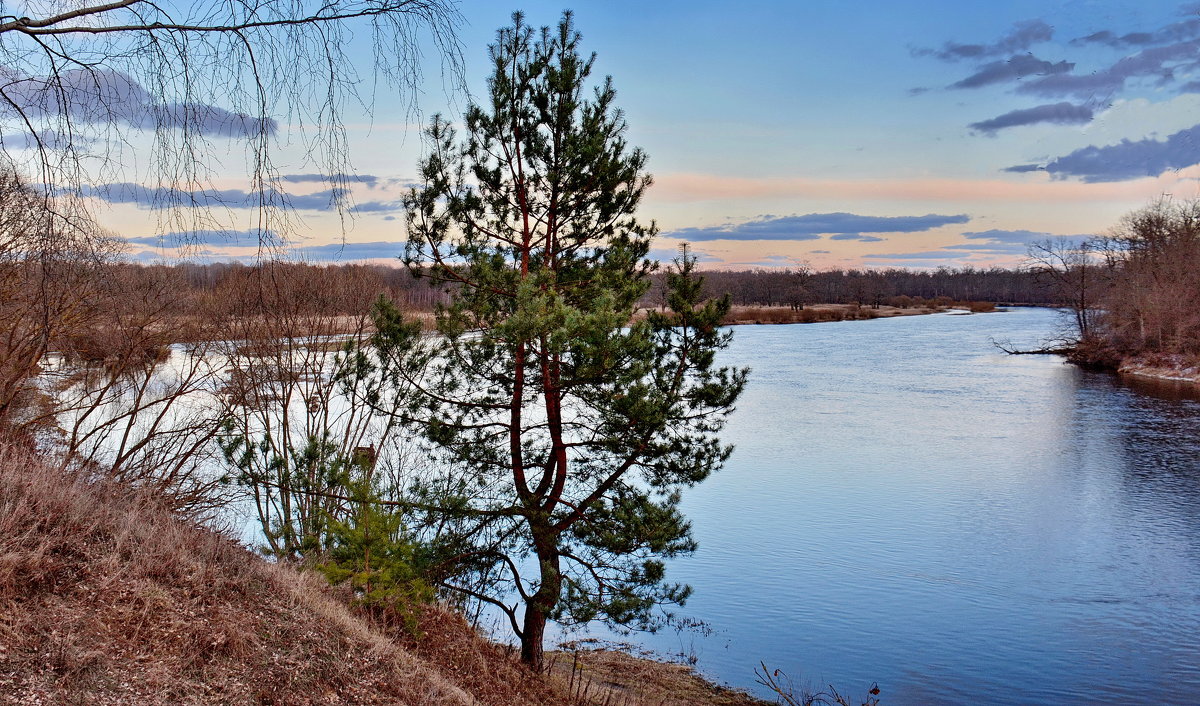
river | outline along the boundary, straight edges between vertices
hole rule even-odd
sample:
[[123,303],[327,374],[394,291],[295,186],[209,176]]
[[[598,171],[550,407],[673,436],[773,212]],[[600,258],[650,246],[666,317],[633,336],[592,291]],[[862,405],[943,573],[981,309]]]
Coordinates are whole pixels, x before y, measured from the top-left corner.
[[699,670],[721,681],[757,690],[753,669],[761,662],[788,673],[797,683],[828,684],[859,698],[877,681],[883,704],[1196,703],[1200,695],[1200,402],[1179,390],[1133,387],[1110,375],[1084,372],[1050,356],[1008,356],[992,345],[991,338],[1031,346],[1056,328],[1055,312],[1038,308],[986,314],[917,316],[861,322],[738,327],[725,361],[753,368],[749,385],[724,435],[737,448],[724,469],[684,495],[684,513],[693,520],[700,551],[670,565],[669,575],[697,589],[680,614],[704,621],[712,634],[668,631],[634,640],[656,650],[694,654]]

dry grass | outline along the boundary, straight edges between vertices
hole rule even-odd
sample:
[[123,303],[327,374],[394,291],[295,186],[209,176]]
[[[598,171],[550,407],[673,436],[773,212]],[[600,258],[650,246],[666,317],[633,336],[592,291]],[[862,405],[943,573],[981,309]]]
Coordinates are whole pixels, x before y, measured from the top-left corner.
[[769,703],[757,699],[744,692],[717,686],[703,679],[690,666],[635,657],[624,651],[604,649],[572,649],[547,655],[552,676],[565,684],[575,703],[608,706],[686,706],[697,704],[708,704],[714,706],[755,706]]
[[724,322],[728,325],[749,324],[773,324],[816,323],[837,321],[860,320],[932,313],[936,309],[924,308],[903,308],[890,306],[866,307],[853,304],[820,304],[805,306],[802,310],[784,306],[759,306],[755,307],[739,306],[732,307]]
[[372,632],[311,578],[261,560],[225,538],[171,518],[146,498],[133,496],[120,486],[88,484],[9,447],[0,449],[0,704],[196,704],[471,703],[470,698],[412,655]]
[[573,673],[533,674],[518,662],[513,648],[487,641],[453,610],[431,605],[420,612],[414,637],[411,619],[349,606],[348,598],[316,576],[265,561],[226,537],[171,516],[151,498],[110,481],[89,481],[5,442],[0,442],[0,704],[440,704],[602,706],[669,706],[675,704],[760,704],[743,694],[715,688],[678,665],[667,665],[610,652],[582,652],[571,655]]
[[442,606],[426,606],[417,619],[416,636],[399,621],[380,621],[376,615],[375,624],[388,631],[394,640],[428,662],[437,665],[444,677],[470,693],[480,704],[492,706],[558,704],[573,706],[581,702],[572,701],[559,685],[532,672],[520,663],[514,647],[487,640],[458,613]]

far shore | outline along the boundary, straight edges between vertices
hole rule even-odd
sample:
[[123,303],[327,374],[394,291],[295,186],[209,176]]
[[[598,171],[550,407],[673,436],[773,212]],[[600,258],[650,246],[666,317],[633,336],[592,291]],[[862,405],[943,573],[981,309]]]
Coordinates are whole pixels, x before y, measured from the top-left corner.
[[818,323],[836,321],[864,320],[905,316],[923,315],[958,310],[962,313],[979,313],[996,311],[995,304],[988,302],[955,302],[943,305],[900,307],[887,305],[865,306],[858,304],[808,304],[802,308],[786,306],[733,306],[724,321],[724,325],[781,324]]
[[[990,302],[959,302],[943,298],[912,306],[844,304],[824,303],[800,306],[772,305],[734,305],[722,322],[723,325],[794,324],[862,320],[931,314],[958,310],[962,313],[979,313],[996,311],[996,305]],[[251,349],[275,335],[281,339],[310,339],[307,347],[323,346],[330,351],[340,350],[346,339],[373,333],[374,329],[367,315],[317,314],[309,317],[294,317],[282,326],[268,326],[262,317],[241,318],[235,334],[245,352],[254,355]],[[163,350],[169,345],[221,340],[219,331],[200,319],[185,316],[167,320],[163,327],[173,332],[156,335],[151,345]],[[51,348],[49,352],[77,357],[85,361],[98,362],[105,361],[111,352],[86,337],[76,337]],[[437,329],[436,314],[431,311],[410,309],[405,312],[406,316],[419,322],[424,331],[431,332]],[[634,320],[641,320],[650,309],[639,309],[634,314]],[[261,335],[258,343],[250,343],[248,336],[257,331]],[[278,350],[273,346],[262,350]]]

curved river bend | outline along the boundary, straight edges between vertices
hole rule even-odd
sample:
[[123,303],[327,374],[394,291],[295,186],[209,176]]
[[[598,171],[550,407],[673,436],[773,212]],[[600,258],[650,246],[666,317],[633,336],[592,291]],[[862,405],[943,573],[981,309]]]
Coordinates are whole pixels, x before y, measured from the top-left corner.
[[753,367],[750,384],[725,434],[738,447],[724,470],[685,494],[684,511],[693,521],[700,551],[671,565],[669,575],[697,588],[682,614],[707,622],[711,635],[669,632],[638,640],[663,652],[694,652],[701,671],[734,685],[752,687],[758,662],[787,671],[798,683],[827,684],[856,698],[878,681],[884,704],[1200,703],[1200,403],[1175,389],[1136,389],[1107,374],[1088,374],[1049,356],[1005,356],[990,338],[1032,347],[1058,325],[1052,310],[1016,309],[985,315],[937,315],[830,324],[738,327],[725,361]]

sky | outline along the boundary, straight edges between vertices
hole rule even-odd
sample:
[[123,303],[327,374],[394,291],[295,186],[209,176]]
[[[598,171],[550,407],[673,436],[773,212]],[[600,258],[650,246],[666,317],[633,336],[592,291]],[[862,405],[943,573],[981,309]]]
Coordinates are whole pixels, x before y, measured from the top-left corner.
[[[654,252],[668,258],[682,241],[690,242],[708,268],[1018,266],[1031,241],[1101,234],[1127,213],[1166,195],[1178,199],[1200,198],[1200,4],[1149,0],[843,2],[593,1],[572,3],[584,50],[597,52],[596,78],[611,74],[628,124],[628,140],[646,151],[654,181],[640,212],[661,228]],[[287,144],[288,116],[278,115],[280,190],[288,194],[299,222],[282,250],[313,261],[392,261],[403,250],[403,213],[398,200],[414,180],[423,140],[411,106],[381,90],[371,113],[347,106],[354,209],[347,221],[331,209],[328,186]],[[133,181],[91,185],[104,224],[130,241],[130,257],[144,261],[180,255],[179,237],[153,212],[158,189]],[[497,3],[463,3],[461,37],[470,94],[482,97],[488,68],[486,47],[516,8],[534,25],[556,24],[564,5],[538,1],[507,8]],[[236,233],[253,218],[241,200],[249,186],[243,173],[232,167],[212,179],[231,215],[230,227],[191,234],[185,255],[199,259],[247,258],[257,253],[257,236]],[[416,108],[420,115],[460,116],[469,98],[446,86],[433,51],[426,49],[427,76]],[[243,140],[229,125],[212,130],[214,142]]]

